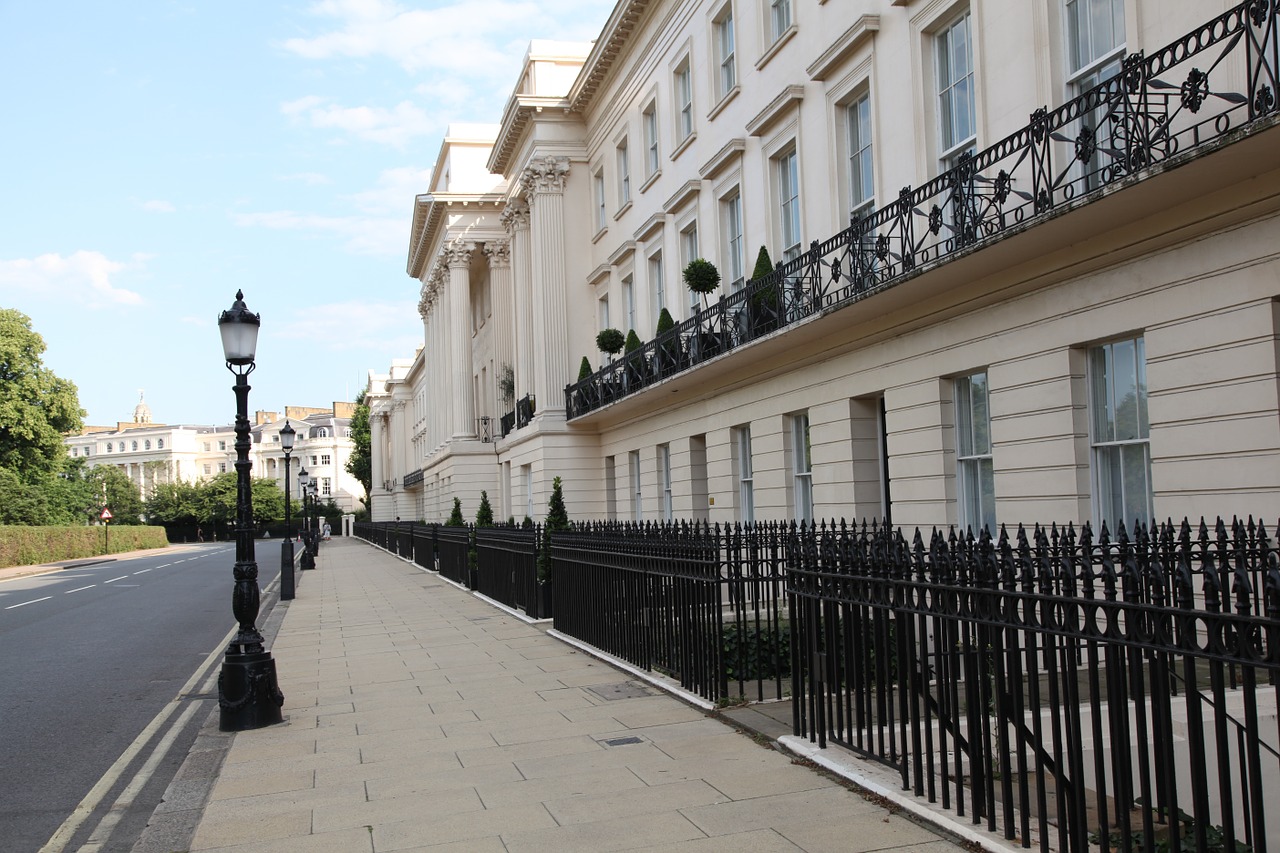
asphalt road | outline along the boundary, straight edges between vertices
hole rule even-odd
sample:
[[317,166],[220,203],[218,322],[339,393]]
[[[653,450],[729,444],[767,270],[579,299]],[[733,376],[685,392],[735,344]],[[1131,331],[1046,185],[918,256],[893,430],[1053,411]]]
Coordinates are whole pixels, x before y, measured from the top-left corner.
[[[0,849],[7,853],[39,852],[95,787],[104,792],[97,810],[85,816],[76,833],[51,848],[57,850],[129,851],[216,701],[216,689],[201,691],[211,683],[204,677],[178,701],[174,701],[198,669],[224,641],[235,622],[231,607],[234,544],[213,543],[172,547],[165,551],[0,583]],[[279,572],[279,541],[256,542],[260,586],[266,588]],[[164,726],[139,750],[134,740],[166,709],[169,713]]]

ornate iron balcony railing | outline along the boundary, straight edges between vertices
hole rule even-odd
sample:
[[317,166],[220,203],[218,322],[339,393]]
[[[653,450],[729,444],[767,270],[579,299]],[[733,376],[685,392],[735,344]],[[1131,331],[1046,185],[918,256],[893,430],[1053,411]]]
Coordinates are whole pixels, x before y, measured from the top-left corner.
[[424,473],[422,469],[418,469],[405,475],[403,479],[403,488],[408,489],[418,485],[423,482],[424,477]]
[[813,315],[837,309],[901,283],[929,265],[939,264],[1046,218],[1066,203],[1102,195],[1108,186],[1154,173],[1146,171],[1179,155],[1249,133],[1251,124],[1276,114],[1278,93],[1277,0],[1246,0],[1150,56],[1139,52],[1126,58],[1119,73],[1056,109],[1038,108],[1025,127],[978,153],[964,156],[954,168],[916,188],[904,187],[895,199],[824,242],[814,241],[808,251],[580,381],[565,387],[567,417],[579,417]]

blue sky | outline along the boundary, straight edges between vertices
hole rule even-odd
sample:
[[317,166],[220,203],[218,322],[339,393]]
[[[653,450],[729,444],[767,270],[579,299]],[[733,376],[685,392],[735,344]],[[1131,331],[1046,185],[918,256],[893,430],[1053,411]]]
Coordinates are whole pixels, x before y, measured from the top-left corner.
[[216,319],[242,287],[248,308],[263,315],[250,408],[272,410],[354,398],[371,368],[384,373],[392,358],[409,357],[421,340],[417,283],[404,273],[413,196],[425,190],[446,126],[452,122],[498,122],[530,39],[589,40],[597,36],[615,0],[332,0],[285,2],[242,0],[0,1],[0,99],[6,121],[0,129],[0,306],[25,312],[46,342],[45,365],[76,384],[90,424],[129,419],[142,389],[158,423],[229,423],[234,415],[233,379],[223,366]]

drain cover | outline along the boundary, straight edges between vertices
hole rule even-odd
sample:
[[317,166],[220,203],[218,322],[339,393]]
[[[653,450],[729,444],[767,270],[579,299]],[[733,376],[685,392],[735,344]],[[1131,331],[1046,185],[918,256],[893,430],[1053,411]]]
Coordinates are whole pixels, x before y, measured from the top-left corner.
[[630,736],[628,737],[623,737],[607,739],[598,742],[605,746],[612,747],[643,743],[642,737]]
[[633,682],[625,682],[615,684],[590,686],[585,689],[605,700],[611,701],[613,700],[651,696],[656,694],[644,686]]

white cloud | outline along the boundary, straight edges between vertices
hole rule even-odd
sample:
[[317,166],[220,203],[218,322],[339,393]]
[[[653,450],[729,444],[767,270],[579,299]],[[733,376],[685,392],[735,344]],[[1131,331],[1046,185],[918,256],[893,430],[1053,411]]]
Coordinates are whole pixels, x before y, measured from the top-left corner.
[[313,342],[324,341],[326,349],[340,351],[357,351],[381,353],[389,357],[400,357],[421,345],[421,328],[415,301],[374,302],[360,300],[309,306],[295,318],[286,322],[276,334],[285,339]]
[[80,250],[66,257],[51,253],[27,259],[0,260],[0,293],[28,292],[52,300],[71,300],[94,307],[104,304],[136,305],[143,301],[141,295],[136,292],[115,286],[112,281],[117,274],[142,267],[150,256],[136,254],[128,261],[114,261],[99,252]]
[[415,137],[438,134],[441,129],[439,123],[429,118],[426,112],[408,101],[403,101],[390,109],[379,107],[345,107],[314,96],[309,96],[280,105],[282,112],[293,119],[308,122],[312,127],[342,130],[359,138],[403,149]]
[[336,235],[344,240],[344,248],[351,253],[360,255],[393,256],[405,252],[406,226],[404,217],[337,217],[297,213],[293,211],[268,211],[233,215],[233,220],[238,226],[302,232],[314,235]]
[[376,187],[344,197],[351,200],[362,210],[368,213],[386,213],[400,216],[403,221],[408,217],[415,195],[424,192],[428,189],[432,170],[409,167],[399,167],[383,171],[379,176]]
[[172,203],[164,200],[149,200],[142,203],[142,208],[148,212],[167,213],[173,213],[177,210]]

